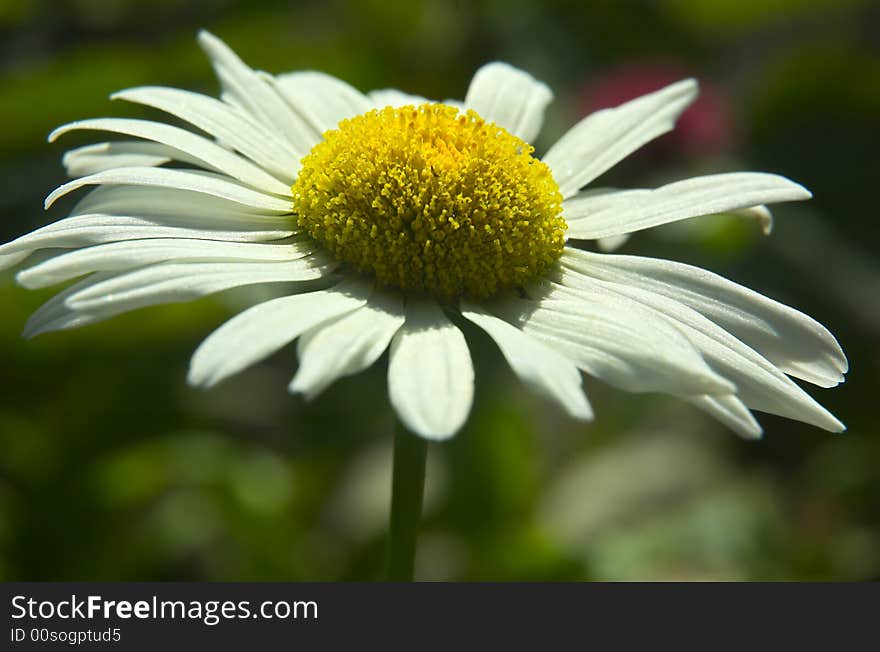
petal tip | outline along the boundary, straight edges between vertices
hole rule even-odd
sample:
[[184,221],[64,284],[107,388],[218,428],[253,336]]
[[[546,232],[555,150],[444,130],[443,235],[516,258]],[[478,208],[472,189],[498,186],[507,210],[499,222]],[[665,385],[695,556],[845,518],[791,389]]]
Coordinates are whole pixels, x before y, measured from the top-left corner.
[[31,290],[37,289],[41,286],[33,280],[29,269],[19,271],[15,275],[15,280],[18,285]]
[[294,395],[298,395],[302,397],[304,401],[309,402],[313,401],[319,393],[315,388],[310,388],[301,378],[298,373],[288,385],[287,389],[290,394]]
[[53,143],[65,132],[65,127],[61,126],[56,128],[49,133],[47,137],[47,143]]
[[188,385],[195,388],[202,389],[207,389],[211,387],[215,384],[205,370],[197,367],[191,361],[187,374],[186,380]]

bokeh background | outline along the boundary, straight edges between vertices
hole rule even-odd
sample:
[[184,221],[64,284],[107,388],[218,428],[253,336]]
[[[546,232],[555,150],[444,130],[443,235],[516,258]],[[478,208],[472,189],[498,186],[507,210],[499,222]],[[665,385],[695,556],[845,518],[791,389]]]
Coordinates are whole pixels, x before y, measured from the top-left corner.
[[[680,128],[603,177],[604,185],[643,186],[701,173],[746,169],[778,172],[804,183],[816,196],[808,204],[779,206],[773,236],[764,238],[756,224],[725,215],[702,218],[634,235],[623,252],[667,257],[705,266],[800,308],[832,327],[850,357],[852,370],[841,388],[811,392],[850,426],[842,436],[763,414],[765,440],[746,443],[695,409],[668,397],[626,395],[587,378],[585,383],[598,417],[593,425],[576,424],[519,385],[487,337],[468,330],[479,381],[472,418],[453,442],[431,447],[427,499],[416,573],[424,580],[880,580],[880,447],[876,397],[880,381],[880,274],[876,198],[880,145],[880,6],[857,0],[490,1],[328,0],[313,3],[218,0],[1,0],[0,10],[0,241],[64,215],[70,201],[43,214],[41,198],[64,180],[60,154],[88,137],[46,145],[47,132],[68,120],[109,115],[140,116],[139,108],[108,102],[111,91],[143,84],[164,84],[215,93],[218,87],[193,37],[204,26],[225,39],[252,66],[274,72],[312,68],[328,71],[363,89],[397,87],[431,97],[462,97],[472,72],[486,60],[503,59],[532,71],[557,90],[538,152],[590,109],[616,104],[685,75],[700,77],[705,98],[684,116]],[[203,337],[243,305],[257,301],[261,289],[226,294],[189,304],[146,309],[83,329],[22,340],[19,334],[28,314],[55,292],[21,290],[7,271],[0,284],[0,580],[374,580],[382,577],[390,477],[392,417],[385,392],[385,360],[367,373],[339,382],[311,404],[285,393],[296,362],[293,346],[208,393],[186,387],[187,358]]]

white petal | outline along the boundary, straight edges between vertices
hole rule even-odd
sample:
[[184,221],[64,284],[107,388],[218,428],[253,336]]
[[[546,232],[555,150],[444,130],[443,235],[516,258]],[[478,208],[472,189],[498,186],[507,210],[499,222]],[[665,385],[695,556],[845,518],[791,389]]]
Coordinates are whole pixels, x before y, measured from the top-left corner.
[[261,222],[252,218],[232,224],[221,222],[215,225],[200,223],[197,219],[179,218],[172,216],[136,217],[109,215],[99,213],[72,216],[42,227],[6,244],[0,245],[0,256],[22,255],[22,259],[35,250],[49,248],[74,248],[110,242],[156,238],[183,238],[213,240],[232,242],[264,242],[283,239],[293,235],[288,221]]
[[409,94],[403,92],[395,89],[380,89],[368,92],[368,97],[373,104],[373,108],[380,109],[390,106],[396,108],[411,105],[416,106],[432,102],[421,96]]
[[581,375],[576,365],[556,351],[528,335],[509,323],[490,314],[475,304],[462,304],[462,315],[482,328],[496,343],[513,370],[523,381],[540,393],[556,401],[573,417],[584,420],[592,420],[593,412],[583,391]]
[[606,292],[629,297],[668,319],[687,337],[713,369],[736,385],[738,395],[748,407],[808,423],[837,433],[845,429],[842,424],[769,361],[725,330],[693,309],[670,298],[635,287],[597,280],[567,270],[560,279],[568,290],[577,294],[584,288],[591,292]]
[[711,369],[683,334],[655,313],[624,297],[611,297],[604,293],[581,291],[576,299],[564,292],[543,287],[541,291],[531,290],[538,300],[530,301],[510,298],[492,305],[493,311],[520,326],[528,334],[543,340],[575,363],[578,367],[608,383],[632,392],[661,392],[675,394],[725,394],[734,392],[734,386]]
[[243,113],[212,97],[179,89],[162,87],[138,87],[117,92],[110,97],[155,108],[175,116],[214,136],[221,142],[240,152],[283,181],[290,183],[294,180],[301,154],[288,143]]
[[604,109],[589,115],[569,130],[543,157],[543,161],[550,167],[564,197],[571,197],[581,188],[643,145],[673,128],[675,121],[697,95],[697,85],[695,80],[687,79],[650,94],[638,98],[613,109]]
[[11,268],[15,266],[27,258],[33,251],[26,249],[10,253],[0,253],[0,271]]
[[619,234],[621,235],[610,236],[597,239],[597,247],[604,252],[610,252],[618,249],[624,245],[630,238],[630,234]]
[[243,62],[228,46],[215,36],[205,31],[201,31],[198,36],[199,44],[211,60],[216,73],[225,91],[234,97],[237,103],[247,108],[250,113],[280,138],[287,140],[301,156],[309,152],[317,141],[314,133],[280,96],[273,86]]
[[187,301],[231,288],[253,284],[313,280],[326,276],[336,265],[322,257],[311,256],[288,262],[177,263],[173,262],[161,263],[121,274],[101,282],[89,285],[67,299],[66,304],[74,309],[86,311],[113,309],[116,314],[151,305]]
[[[96,186],[80,198],[71,211],[71,215],[96,214],[127,216],[172,218],[184,220],[207,227],[214,225],[230,228],[247,223],[270,225],[284,224],[289,229],[293,228],[293,218],[289,213],[284,215],[269,215],[236,202],[210,194],[177,188],[148,185],[113,184]],[[196,177],[202,177],[210,173],[193,173]]]
[[137,141],[116,141],[91,144],[67,151],[61,160],[69,177],[83,176],[108,169],[120,167],[135,167],[158,166],[174,160],[183,160],[178,150],[157,143]]
[[170,125],[144,120],[116,118],[104,118],[78,121],[64,125],[54,130],[49,137],[50,143],[69,131],[82,130],[104,131],[138,137],[164,145],[183,155],[183,159],[236,179],[259,190],[283,196],[290,196],[290,187],[264,171],[253,163],[209,140],[192,132]]
[[132,240],[103,244],[52,257],[32,267],[22,270],[16,277],[20,284],[31,289],[49,286],[96,271],[121,271],[165,261],[190,262],[225,261],[282,261],[299,259],[313,252],[313,244],[300,242],[284,244],[243,243],[177,238],[155,238],[147,240]]
[[730,212],[735,216],[757,221],[761,229],[763,235],[767,236],[771,234],[773,229],[773,215],[767,206],[763,205],[759,205],[736,210]]
[[80,281],[54,296],[31,314],[24,327],[23,332],[24,337],[30,339],[40,334],[52,331],[69,329],[97,322],[117,313],[110,313],[104,316],[99,313],[89,313],[73,310],[65,304],[67,298],[84,288],[110,278],[111,274],[98,273]]
[[107,170],[71,181],[59,187],[46,198],[45,205],[47,209],[59,198],[73,191],[88,185],[111,184],[140,185],[195,192],[219,198],[270,214],[289,214],[292,209],[291,202],[246,187],[226,178],[185,170],[145,167],[133,167]]
[[475,110],[482,118],[503,127],[509,132],[527,142],[532,142],[538,134],[542,125],[545,108],[554,96],[547,86],[527,73],[502,62],[494,62],[482,66],[473,77],[464,102],[466,108]]
[[670,261],[640,257],[599,254],[567,249],[562,259],[562,264],[589,276],[640,288],[669,297],[693,308],[760,353],[784,372],[820,386],[829,387],[843,381],[848,365],[845,355],[834,336],[823,326],[805,314],[704,269]]
[[772,203],[807,199],[812,195],[803,187],[781,176],[763,173],[740,172],[697,177],[669,184],[653,190],[630,190],[568,199],[563,203],[564,215],[569,227],[567,234],[571,238],[594,239],[625,234],[688,218],[749,208],[761,203]]
[[759,439],[763,433],[763,429],[742,401],[732,395],[724,396],[712,396],[705,395],[694,397],[681,397],[687,401],[708,413],[729,427],[742,437],[746,439]]
[[269,79],[270,83],[275,84],[280,94],[288,103],[312,128],[319,139],[325,131],[337,128],[340,121],[365,113],[374,107],[370,99],[345,82],[324,73],[312,71],[305,71],[280,75]]
[[392,340],[388,379],[390,400],[399,418],[410,431],[427,439],[442,440],[452,437],[465,423],[472,404],[474,387],[474,372],[467,344],[461,331],[451,323],[437,304],[428,300],[409,300],[406,307],[406,322]]
[[298,343],[300,366],[289,387],[290,391],[302,393],[307,399],[312,399],[339,378],[355,374],[368,368],[381,356],[404,321],[402,298],[398,293],[384,290],[376,290],[365,305],[328,324],[323,324],[303,334]]
[[[115,240],[178,235],[172,231],[165,233],[164,228],[181,229],[180,237],[198,237],[244,241],[270,240],[288,236],[296,231],[291,217],[259,214],[237,203],[206,194],[184,190],[154,186],[104,185],[90,190],[74,207],[69,219],[56,222],[6,245],[0,246],[0,250],[24,246],[77,246]],[[74,238],[77,231],[88,231],[95,238],[82,243],[30,242],[31,238],[51,237]],[[123,227],[144,227],[128,234]],[[101,228],[109,226],[110,233],[102,233]],[[151,232],[158,227],[162,232]]]
[[327,320],[355,309],[363,305],[370,289],[362,284],[345,283],[331,289],[279,298],[259,304],[235,316],[216,330],[198,347],[191,360],[188,378],[189,384],[209,387],[255,363],[267,357],[298,337],[303,332]]

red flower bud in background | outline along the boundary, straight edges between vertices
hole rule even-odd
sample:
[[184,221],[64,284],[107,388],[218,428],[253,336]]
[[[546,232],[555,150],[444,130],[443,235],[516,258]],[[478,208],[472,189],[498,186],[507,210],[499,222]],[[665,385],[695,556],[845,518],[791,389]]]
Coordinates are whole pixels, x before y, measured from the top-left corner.
[[[675,130],[647,146],[645,153],[650,157],[703,157],[728,153],[735,144],[735,121],[727,98],[723,90],[710,79],[700,78],[700,97],[679,117]],[[660,63],[643,61],[634,61],[609,69],[603,74],[594,77],[585,85],[578,98],[578,109],[581,115],[586,115],[600,109],[613,107],[692,75],[693,71],[673,62]]]

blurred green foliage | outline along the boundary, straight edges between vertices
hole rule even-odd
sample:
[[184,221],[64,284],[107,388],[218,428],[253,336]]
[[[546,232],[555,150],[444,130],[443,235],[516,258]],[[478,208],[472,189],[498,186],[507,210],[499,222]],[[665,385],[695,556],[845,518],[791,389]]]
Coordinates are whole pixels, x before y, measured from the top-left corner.
[[[880,443],[873,399],[880,382],[880,275],[873,189],[880,143],[880,59],[875,32],[880,16],[875,3],[846,0],[573,2],[381,0],[305,2],[74,0],[3,0],[0,4],[0,177],[0,239],[5,241],[64,213],[64,206],[42,214],[42,197],[63,179],[59,159],[65,145],[45,145],[46,133],[67,120],[105,115],[139,115],[137,108],[107,103],[109,92],[141,84],[167,84],[215,93],[216,84],[192,37],[201,26],[217,32],[253,66],[274,72],[313,68],[339,75],[360,88],[398,87],[432,97],[461,97],[473,69],[489,59],[505,59],[549,81],[557,93],[538,151],[579,117],[577,98],[617,65],[669,60],[722,92],[735,118],[736,145],[700,158],[677,156],[674,147],[647,152],[606,176],[608,184],[639,185],[705,172],[739,168],[775,171],[804,182],[816,194],[809,206],[780,207],[773,237],[763,240],[756,225],[731,218],[704,218],[636,235],[627,250],[702,264],[816,315],[837,333],[854,367],[844,387],[815,394],[850,426],[849,433],[836,437],[790,421],[759,415],[767,433],[764,442],[745,443],[687,406],[668,398],[627,395],[586,380],[598,420],[577,425],[517,383],[488,339],[465,325],[479,374],[475,408],[468,425],[453,442],[432,447],[417,575],[425,579],[538,580],[765,579],[880,580]],[[0,383],[0,578],[38,580],[369,580],[381,577],[390,480],[391,414],[384,387],[384,362],[360,376],[341,381],[311,404],[285,393],[296,359],[292,347],[208,393],[185,385],[187,359],[199,340],[254,295],[245,291],[189,304],[148,309],[84,329],[25,341],[18,336],[28,314],[53,293],[20,290],[8,272],[0,276]]]

